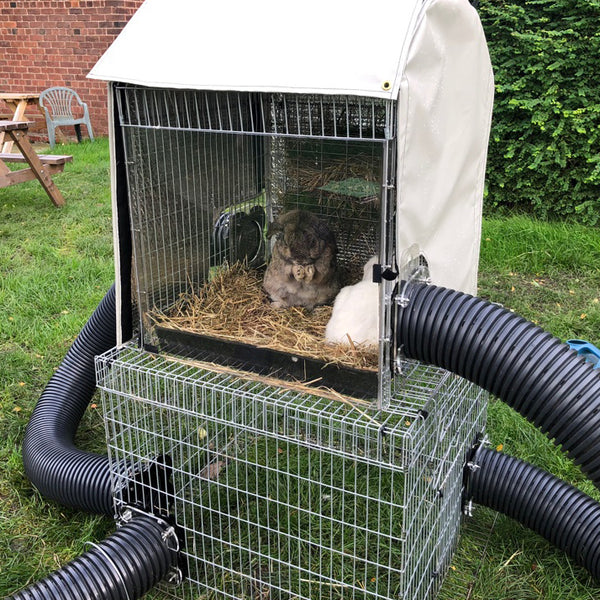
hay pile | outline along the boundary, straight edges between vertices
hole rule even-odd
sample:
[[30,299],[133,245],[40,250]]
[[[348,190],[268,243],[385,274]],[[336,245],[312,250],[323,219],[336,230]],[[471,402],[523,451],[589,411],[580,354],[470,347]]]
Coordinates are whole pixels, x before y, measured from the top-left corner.
[[184,330],[206,335],[268,348],[354,368],[377,370],[377,349],[350,345],[331,345],[324,342],[325,327],[331,315],[331,306],[316,307],[312,312],[302,308],[294,307],[283,310],[273,308],[262,289],[262,274],[237,264],[227,269],[219,269],[211,280],[195,294],[182,296],[167,314],[162,313],[153,315],[153,321],[162,327]]
[[301,188],[307,190],[313,190],[321,188],[332,182],[343,180],[350,178],[356,178],[368,181],[375,181],[374,177],[373,158],[368,155],[360,154],[353,156],[350,161],[347,157],[343,157],[336,159],[329,159],[327,164],[319,165],[317,169],[312,161],[307,161],[304,165],[301,161],[297,167],[294,163],[296,170],[296,175]]

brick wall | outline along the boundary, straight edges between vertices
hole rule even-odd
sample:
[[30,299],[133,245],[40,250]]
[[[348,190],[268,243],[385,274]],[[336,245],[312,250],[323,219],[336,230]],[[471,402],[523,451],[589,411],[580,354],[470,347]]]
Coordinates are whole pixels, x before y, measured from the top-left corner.
[[[1,0],[0,8],[0,92],[40,92],[51,86],[65,86],[74,89],[88,105],[95,135],[107,135],[107,95],[105,82],[87,79],[87,74],[119,33],[138,7],[142,4],[142,0]],[[27,117],[36,120],[35,130],[46,131],[41,116],[35,107],[29,107]],[[0,116],[8,117],[9,109],[0,100]],[[64,133],[73,135],[73,127],[68,127]],[[84,126],[83,133],[87,138]]]

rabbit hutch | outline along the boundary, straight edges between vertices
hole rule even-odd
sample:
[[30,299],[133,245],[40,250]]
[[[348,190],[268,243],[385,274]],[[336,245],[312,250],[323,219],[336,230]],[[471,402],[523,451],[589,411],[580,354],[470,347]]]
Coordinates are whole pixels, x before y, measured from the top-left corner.
[[164,592],[178,598],[304,598],[427,599],[438,594],[458,540],[463,469],[470,449],[485,426],[486,396],[479,388],[445,371],[404,359],[394,337],[395,313],[402,300],[402,282],[414,279],[475,293],[484,173],[494,84],[486,44],[477,13],[467,0],[377,0],[358,15],[345,4],[309,1],[285,11],[272,0],[247,3],[147,0],[89,75],[109,82],[117,303],[118,347],[97,358],[97,377],[103,400],[117,520],[133,509],[171,519],[180,534],[180,576]]

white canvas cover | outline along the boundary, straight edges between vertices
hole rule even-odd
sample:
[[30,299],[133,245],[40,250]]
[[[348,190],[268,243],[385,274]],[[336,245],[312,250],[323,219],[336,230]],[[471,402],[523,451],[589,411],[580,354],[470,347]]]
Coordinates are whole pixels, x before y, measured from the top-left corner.
[[336,0],[305,0],[301,3],[283,3],[279,0],[233,0],[226,2],[202,0],[147,0],[89,74],[93,78],[158,87],[221,90],[342,94],[398,99],[397,234],[398,262],[406,249],[417,244],[429,263],[433,283],[476,294],[484,175],[493,98],[493,77],[486,43],[478,16],[467,0],[372,0],[358,10],[354,5]]
[[493,76],[486,43],[477,13],[465,0],[434,0],[426,3],[412,38],[400,85],[398,100],[397,233],[398,258],[414,244],[418,245],[428,262],[433,283],[472,294],[476,294],[480,241],[484,177],[493,100]]
[[338,0],[304,0],[300,2],[283,2],[279,0],[146,0],[88,76],[93,78],[159,87],[199,89],[361,95],[394,99],[403,62],[402,54],[423,0],[372,0],[366,5],[354,5]]

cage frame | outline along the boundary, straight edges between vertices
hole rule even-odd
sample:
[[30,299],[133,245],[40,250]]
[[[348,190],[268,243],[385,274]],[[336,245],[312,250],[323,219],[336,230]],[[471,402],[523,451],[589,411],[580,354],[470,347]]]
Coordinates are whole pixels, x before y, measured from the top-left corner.
[[[156,243],[156,223],[146,224],[146,210],[154,215],[155,207],[144,196],[158,194],[162,182],[153,175],[160,167],[153,148],[148,160],[137,145],[144,147],[144,139],[154,140],[160,135],[157,148],[175,143],[170,136],[207,136],[220,146],[219,136],[225,136],[225,143],[240,146],[239,139],[250,149],[255,147],[254,136],[262,140],[258,157],[266,164],[255,168],[266,173],[279,144],[289,139],[318,144],[354,144],[358,152],[364,142],[381,163],[377,197],[378,216],[372,224],[378,228],[376,253],[380,256],[380,272],[395,273],[395,216],[396,104],[391,100],[358,97],[285,94],[266,94],[144,88],[130,84],[116,84],[114,88],[125,157],[127,189],[133,260],[136,270],[130,280],[137,288],[132,296],[137,299],[138,335],[142,345],[153,352],[159,348],[189,357],[200,351],[220,356],[218,360],[238,361],[243,356],[254,355],[246,366],[252,370],[272,367],[288,376],[322,380],[321,384],[349,394],[351,385],[356,387],[355,393],[367,393],[383,406],[390,401],[396,351],[392,335],[394,290],[397,284],[394,278],[382,277],[379,283],[379,316],[381,331],[378,346],[379,375],[372,389],[368,390],[370,375],[303,356],[288,358],[279,352],[260,347],[245,349],[244,341],[212,340],[191,332],[174,332],[145,322],[152,307],[145,281],[153,278],[163,280],[162,265],[146,266],[160,247]],[[200,280],[185,268],[185,279],[198,285],[208,278],[208,268],[206,264]],[[176,214],[199,214],[192,204],[178,208]],[[139,174],[135,164],[145,160],[156,161],[156,165],[147,167]],[[274,203],[267,192],[266,212],[272,221]],[[261,184],[249,183],[257,186],[252,195],[262,194]],[[195,151],[194,141],[186,142],[184,148]],[[166,305],[176,302],[177,288]],[[200,254],[193,246],[184,253]],[[203,223],[195,223],[191,229],[200,230]],[[212,193],[210,182],[206,183],[206,194]],[[172,213],[164,213],[164,219],[172,220]],[[184,221],[181,226],[184,232],[190,227]],[[156,245],[145,244],[144,236]],[[167,254],[164,262],[172,264]],[[171,178],[182,177],[180,171]]]
[[[89,75],[108,82],[109,122],[111,129],[111,177],[115,246],[118,347],[98,361],[98,377],[107,409],[107,436],[113,472],[116,508],[120,511],[142,499],[146,510],[169,513],[168,492],[151,484],[167,475],[167,465],[143,468],[156,462],[156,453],[138,454],[133,462],[121,461],[118,430],[127,431],[130,424],[116,420],[109,402],[120,395],[138,406],[153,406],[142,397],[141,387],[124,394],[117,386],[126,384],[126,378],[117,375],[138,367],[116,359],[119,353],[131,352],[149,361],[170,361],[167,355],[158,356],[128,340],[136,339],[137,320],[133,269],[134,257],[124,129],[118,118],[119,86],[130,85],[148,89],[168,88],[174,95],[192,92],[206,98],[217,91],[234,100],[231,119],[218,126],[233,128],[243,94],[279,94],[291,102],[301,95],[358,97],[393,102],[393,130],[383,131],[387,169],[393,175],[381,183],[385,206],[381,213],[380,231],[395,230],[395,237],[385,235],[380,269],[390,275],[406,272],[401,258],[417,247],[434,283],[472,293],[476,290],[483,180],[493,98],[493,76],[481,24],[468,0],[377,0],[360,19],[333,4],[309,0],[297,16],[296,28],[279,22],[276,2],[240,3],[236,21],[223,3],[199,3],[192,0],[177,0],[177,10],[186,15],[177,28],[164,28],[174,12],[172,0],[147,0]],[[429,600],[438,588],[458,537],[463,465],[468,448],[485,425],[484,397],[478,396],[479,411],[455,437],[461,441],[447,447],[448,423],[456,423],[472,405],[465,394],[454,404],[442,395],[436,399],[448,408],[445,414],[436,413],[426,401],[419,404],[412,422],[431,429],[418,445],[417,454],[433,445],[453,464],[438,479],[448,489],[435,516],[448,524],[439,549],[439,569],[416,569],[400,593],[407,600]],[[380,359],[402,373],[393,378],[387,369],[380,377],[379,398],[383,388],[392,390],[389,406],[379,408],[392,415],[397,398],[432,392],[426,387],[417,391],[410,389],[413,370],[403,362],[391,336],[380,345]],[[326,139],[327,130],[311,118],[306,124],[278,118],[273,121],[292,137],[318,133]],[[314,15],[320,15],[328,26],[327,53],[317,44],[306,44],[305,34],[314,30]],[[190,67],[191,56],[209,57],[226,39],[235,39],[244,50],[244,62],[237,53],[225,52]],[[383,320],[391,314],[385,307],[394,302],[395,283],[384,278],[380,288]],[[219,377],[219,372],[194,366],[194,376]],[[191,366],[180,356],[169,368],[185,370]],[[417,515],[423,495],[413,494],[411,510]],[[191,115],[183,112],[177,125],[189,129]],[[147,439],[161,440],[160,429],[148,430]],[[260,136],[253,121],[249,130],[237,134]],[[191,413],[183,407],[169,406],[176,415]],[[212,23],[200,36],[196,28],[198,23]],[[147,371],[153,378],[161,375],[150,366]],[[205,390],[212,385],[205,381],[198,385]],[[458,386],[465,383],[446,374]],[[382,32],[382,16],[389,28]],[[257,14],[262,21],[251,27]],[[269,35],[257,36],[256,31],[267,31]],[[391,331],[392,323],[385,323],[385,331]],[[425,577],[427,586],[417,585]]]
[[[311,600],[323,585],[330,591],[318,597],[338,598],[334,591],[340,585],[350,597],[382,600],[394,597],[410,599],[433,598],[440,587],[456,546],[463,508],[461,493],[464,463],[485,424],[487,396],[483,390],[443,370],[408,361],[403,368],[408,377],[399,382],[391,406],[383,412],[355,399],[321,399],[306,391],[284,390],[226,372],[215,372],[210,365],[155,355],[130,344],[111,350],[96,358],[96,371],[104,412],[115,509],[119,519],[131,509],[148,511],[175,524],[181,543],[183,587],[162,589],[174,597],[250,598],[252,586],[286,597]],[[290,580],[271,581],[270,570],[240,569],[241,564],[251,565],[254,557],[258,564],[285,566]],[[315,565],[305,565],[297,550],[310,553],[313,546],[321,556]],[[225,589],[217,587],[218,573],[235,575],[235,584],[223,578]],[[352,550],[347,555],[338,544],[340,534]],[[349,561],[347,569],[334,576],[339,561]],[[257,543],[264,535],[267,541],[259,553]],[[299,513],[305,519],[303,528],[294,520]],[[363,573],[363,584],[356,583],[357,573]],[[263,439],[266,455],[259,454]],[[263,520],[271,512],[276,518]]]

